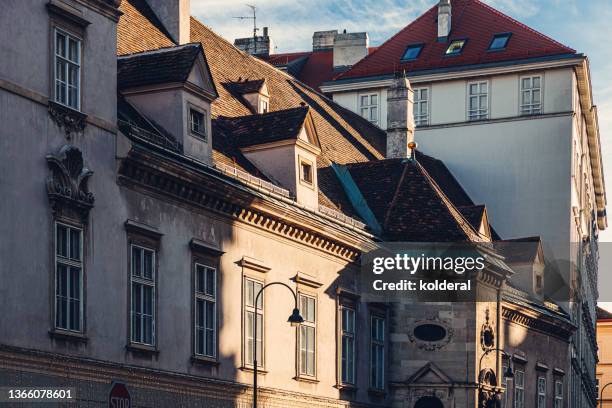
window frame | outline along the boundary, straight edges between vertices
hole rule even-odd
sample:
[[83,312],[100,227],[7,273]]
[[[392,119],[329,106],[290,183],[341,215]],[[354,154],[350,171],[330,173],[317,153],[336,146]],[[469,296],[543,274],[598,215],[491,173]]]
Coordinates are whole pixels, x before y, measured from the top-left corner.
[[[355,306],[347,304],[340,304],[340,380],[340,384],[343,385],[355,386],[357,382],[356,379],[356,358],[357,354],[356,350],[357,342],[357,328],[356,324],[357,318],[357,311]],[[352,340],[352,368],[351,373],[352,377],[352,381],[349,381],[348,374],[345,378],[344,362],[345,360],[344,339],[346,338]],[[345,330],[345,316],[344,311],[348,311],[352,312],[352,332]]]
[[[542,377],[541,375],[537,377],[536,386],[536,408],[546,408],[547,402],[547,381],[546,377]],[[542,392],[540,389],[540,385],[543,384],[544,389]]]
[[[414,93],[413,104],[413,113],[415,126],[418,127],[429,126],[430,110],[431,89],[428,87],[418,87],[413,89]],[[421,107],[423,104],[423,102],[426,107],[426,112],[424,115],[422,112]],[[422,99],[422,95],[423,91],[426,91],[426,99]],[[417,94],[419,95],[419,99],[417,99]],[[417,115],[417,105],[418,107],[418,113]]]
[[[300,183],[313,190],[314,186],[315,170],[313,161],[305,158],[300,155],[298,160],[299,170],[298,168],[299,175],[299,179]],[[305,175],[303,166],[306,165],[310,167],[310,174],[311,180],[309,181],[305,179]]]
[[[369,376],[370,389],[377,392],[384,392],[386,389],[386,361],[387,357],[386,344],[386,335],[387,327],[386,318],[382,313],[370,313],[370,353]],[[382,348],[382,378],[380,382],[381,386],[374,384],[374,353],[373,351],[375,346]],[[374,321],[378,320],[382,321],[382,339],[375,339],[373,335]]]
[[[529,116],[540,115],[544,113],[544,75],[540,74],[533,74],[529,75],[524,75],[519,77],[519,116]],[[534,91],[539,91],[540,99],[539,103],[533,103],[533,95]],[[530,80],[531,88],[523,88],[523,81],[526,79]],[[524,103],[523,98],[524,91],[530,94],[528,103]],[[539,78],[539,87],[535,88],[533,84],[535,78]],[[534,107],[539,105],[539,109]]]
[[[129,266],[128,270],[129,276],[129,285],[128,290],[129,294],[128,333],[128,344],[132,346],[156,349],[157,345],[157,325],[158,285],[158,248],[154,246],[139,242],[129,242]],[[133,284],[152,287],[152,303],[151,307],[152,315],[152,329],[151,327],[152,343],[147,343],[142,341],[134,340],[134,334],[132,328],[134,313],[132,306],[133,288]],[[139,277],[134,278],[133,271],[133,248],[137,248],[144,251],[148,251],[152,253],[152,278],[148,279]]]
[[[252,334],[253,330],[248,330],[248,313],[256,313],[260,316],[257,319],[258,325],[261,329],[261,353],[258,353],[258,371],[265,371],[265,359],[266,355],[265,344],[266,337],[265,328],[265,294],[263,291],[260,298],[261,300],[261,307],[259,312],[256,304],[252,306],[248,306],[247,301],[248,292],[247,289],[247,282],[251,281],[262,286],[262,288],[266,285],[265,281],[248,275],[243,275],[242,283],[243,289],[243,295],[242,310],[243,322],[242,326],[243,334],[242,338],[243,350],[242,364],[244,368],[254,369],[253,361],[248,361],[248,354],[252,352],[252,347],[249,347],[248,342],[248,336]],[[253,296],[253,301],[255,304],[256,293],[254,287]],[[252,340],[256,342],[257,338]]]
[[[85,263],[84,244],[84,238],[85,230],[84,225],[77,223],[71,223],[62,219],[56,219],[53,223],[53,243],[54,263],[53,308],[53,330],[57,332],[63,332],[83,335],[85,332],[85,301],[84,297],[85,289],[85,272],[84,267]],[[58,325],[58,317],[57,302],[58,295],[57,291],[58,287],[58,265],[61,264],[70,268],[74,267],[80,269],[79,308],[79,330],[69,329],[70,323],[67,324],[68,327],[62,327]],[[79,231],[79,245],[80,261],[68,256],[67,258],[58,256],[58,225],[68,229],[68,237],[71,241],[70,229]],[[70,302],[69,292],[67,298],[67,302]],[[67,305],[68,318],[70,316]],[[66,248],[70,247],[69,241]]]
[[[468,43],[468,39],[466,38],[456,38],[449,41],[449,44],[444,52],[444,56],[447,57],[453,57],[462,55],[463,51]],[[449,52],[450,49],[453,44],[458,42],[462,42],[461,46],[458,51],[454,52]]]
[[[82,111],[82,84],[83,52],[83,45],[84,39],[82,34],[76,34],[74,30],[71,30],[60,24],[53,24],[51,32],[51,50],[52,62],[51,75],[52,79],[51,88],[52,101],[64,107],[80,112]],[[57,43],[58,34],[65,36],[64,45],[67,53],[70,39],[76,41],[77,45],[78,55],[77,62],[70,60],[68,56],[63,56],[58,54]],[[58,73],[57,69],[58,57],[64,60],[66,72],[65,82],[63,86],[65,93],[65,102],[60,101],[57,91]],[[71,65],[77,68],[76,102],[76,106],[69,105],[69,68]]]
[[[205,142],[209,141],[208,140],[208,122],[207,118],[208,112],[207,110],[195,106],[189,103],[188,108],[188,120],[189,132],[192,136]],[[202,124],[203,132],[200,132],[193,129],[192,112],[202,115]]]
[[[300,309],[300,313],[305,320],[298,326],[296,343],[297,345],[297,379],[306,379],[315,380],[317,377],[318,366],[317,362],[318,350],[317,328],[318,312],[318,300],[317,295],[302,291],[298,291],[298,305]],[[302,330],[306,328],[310,328],[314,330],[313,339],[314,343],[312,352],[313,356],[313,363],[312,374],[307,372],[302,371],[302,335]],[[313,310],[314,317],[314,321],[307,321],[308,317],[302,307],[302,299],[305,298],[313,302],[314,312]],[[308,358],[308,350],[306,350],[307,356]]]
[[[467,120],[470,122],[486,120],[490,120],[490,106],[491,96],[490,88],[491,90],[490,82],[487,78],[486,80],[468,81],[467,84]],[[471,108],[471,102],[472,98],[476,98],[478,102],[478,106],[475,110]],[[482,97],[486,97],[486,110],[483,110],[480,103]],[[471,89],[473,85],[476,85],[478,89],[476,94],[471,94]],[[482,92],[482,85],[486,85],[486,92]]]
[[[512,32],[505,32],[501,33],[498,33],[494,34],[487,49],[487,51],[491,52],[502,51],[506,49],[507,49],[510,40],[512,36]],[[500,38],[506,38],[506,40],[503,47],[493,48],[492,48],[494,41]]]
[[[525,408],[525,371],[521,369],[516,369],[514,379],[514,389],[513,408]],[[518,377],[522,375],[522,380],[519,385]],[[521,394],[520,403],[519,405],[519,400],[518,395]]]
[[509,359],[506,357],[502,357],[501,374],[502,372],[501,379],[501,384],[504,391],[500,401],[501,403],[501,407],[503,408],[507,408],[508,406],[508,378],[503,374],[505,374],[510,363]]
[[[425,44],[423,43],[419,43],[415,44],[411,44],[406,47],[402,56],[400,59],[400,62],[409,62],[417,60],[421,54],[424,48]],[[405,58],[406,54],[411,50],[415,50],[414,49],[418,50],[415,56],[411,58]]]
[[[193,339],[193,354],[194,358],[216,362],[218,359],[218,310],[219,280],[217,262],[199,257],[195,257],[192,263],[193,279],[193,317],[192,321]],[[212,327],[213,333],[213,337],[212,354],[200,353],[198,351],[198,301],[209,302],[213,304],[213,323]],[[213,280],[214,291],[213,295],[206,293],[206,287],[203,292],[199,292],[198,287],[198,267],[205,267],[205,273],[212,271],[214,275],[214,282]],[[206,322],[204,322],[204,332],[206,332]],[[204,342],[204,349],[206,348]]]
[[[380,120],[380,106],[381,108],[380,99],[380,94],[377,92],[366,93],[359,93],[358,97],[359,115],[371,123],[379,126]],[[372,109],[375,109],[376,114],[376,118],[372,120]],[[364,97],[368,98],[367,99],[368,103],[364,105],[362,102]],[[372,104],[372,97],[376,97],[376,104]],[[367,112],[367,117],[363,114],[365,109]]]
[[[553,404],[554,408],[563,408],[564,396],[564,382],[558,379],[554,381],[554,402]],[[557,386],[560,386],[560,394],[557,393],[558,389]],[[598,396],[599,394],[599,388],[598,390]]]

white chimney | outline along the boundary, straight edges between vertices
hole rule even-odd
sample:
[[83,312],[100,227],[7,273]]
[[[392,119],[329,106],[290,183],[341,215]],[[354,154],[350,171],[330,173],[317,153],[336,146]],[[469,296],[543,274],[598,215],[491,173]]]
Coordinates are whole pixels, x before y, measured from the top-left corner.
[[334,39],[333,46],[333,68],[344,67],[350,67],[362,59],[367,56],[369,43],[368,35],[366,32],[348,33],[344,29],[343,33],[337,34]]
[[320,31],[314,32],[312,39],[313,46],[312,51],[324,51],[328,50],[333,49],[335,36],[338,35],[338,30],[328,30],[326,31]]
[[414,131],[415,127],[413,115],[414,94],[409,81],[404,75],[395,79],[388,90],[387,99],[387,129],[386,158],[407,158],[409,155],[409,149],[408,144],[414,140]]
[[174,41],[180,45],[185,44],[190,42],[190,0],[147,0],[149,5],[169,33]]
[[451,4],[450,0],[440,0],[438,7],[438,41],[442,42],[446,41],[450,33],[451,29]]

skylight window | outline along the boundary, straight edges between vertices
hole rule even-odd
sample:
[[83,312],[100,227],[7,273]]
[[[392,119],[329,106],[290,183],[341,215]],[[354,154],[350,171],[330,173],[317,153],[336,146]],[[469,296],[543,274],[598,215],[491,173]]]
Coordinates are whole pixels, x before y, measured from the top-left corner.
[[503,33],[499,34],[495,34],[493,38],[489,47],[489,50],[501,50],[505,49],[507,45],[511,35],[511,33]]
[[463,39],[459,40],[452,40],[445,53],[447,55],[457,55],[461,54],[462,51],[465,44],[467,40]]
[[423,48],[423,44],[417,44],[413,45],[409,45],[406,49],[401,59],[401,61],[407,61],[416,60],[419,56]]

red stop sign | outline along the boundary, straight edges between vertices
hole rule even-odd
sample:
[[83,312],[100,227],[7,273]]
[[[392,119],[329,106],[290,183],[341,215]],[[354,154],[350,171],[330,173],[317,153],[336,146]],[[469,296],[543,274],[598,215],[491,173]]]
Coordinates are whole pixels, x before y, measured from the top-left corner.
[[120,382],[113,382],[111,389],[109,393],[109,403],[108,408],[131,408],[131,398],[128,390],[125,384]]

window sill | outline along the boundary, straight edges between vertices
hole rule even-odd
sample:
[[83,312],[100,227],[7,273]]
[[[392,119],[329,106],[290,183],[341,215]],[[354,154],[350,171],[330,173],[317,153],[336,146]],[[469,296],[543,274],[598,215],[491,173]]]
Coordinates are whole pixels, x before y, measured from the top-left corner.
[[134,343],[129,343],[126,347],[127,350],[132,352],[136,354],[155,355],[159,355],[159,350],[154,346],[150,345]]
[[216,359],[212,357],[208,357],[199,355],[193,355],[191,358],[192,365],[193,364],[212,366],[219,366],[220,362]]
[[200,134],[192,131],[190,134],[191,136],[206,143],[208,142],[207,139],[207,135],[203,134]]
[[316,377],[312,377],[301,375],[297,375],[299,376],[294,377],[294,380],[307,383],[315,384],[319,383],[319,380],[316,379]]
[[344,383],[339,383],[341,384],[336,384],[334,387],[342,391],[350,391],[354,392],[357,391],[358,387],[356,385],[352,384]]
[[66,330],[56,328],[49,330],[49,334],[51,338],[82,343],[88,343],[88,338],[85,334],[78,332],[74,332]]
[[[254,370],[252,366],[241,366],[239,369],[243,371],[253,373],[254,371]],[[257,371],[258,374],[260,374],[264,375],[268,373],[269,372],[262,368],[258,368]]]

